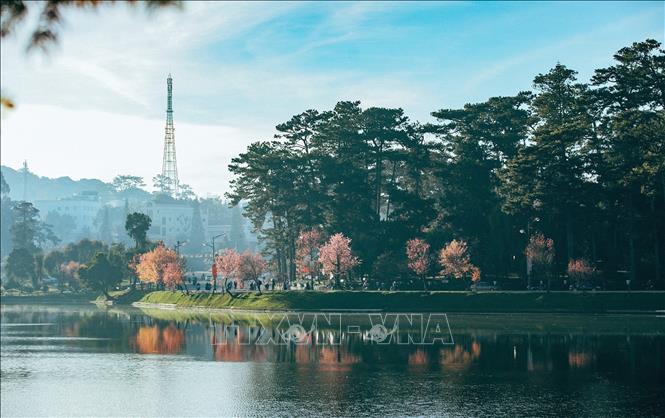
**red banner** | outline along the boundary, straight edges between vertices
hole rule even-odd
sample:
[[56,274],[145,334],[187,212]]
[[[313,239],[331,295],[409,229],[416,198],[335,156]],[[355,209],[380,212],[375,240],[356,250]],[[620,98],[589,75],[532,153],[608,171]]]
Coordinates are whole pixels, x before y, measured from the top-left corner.
[[212,275],[215,280],[217,277],[217,268],[215,263],[213,263],[212,268]]

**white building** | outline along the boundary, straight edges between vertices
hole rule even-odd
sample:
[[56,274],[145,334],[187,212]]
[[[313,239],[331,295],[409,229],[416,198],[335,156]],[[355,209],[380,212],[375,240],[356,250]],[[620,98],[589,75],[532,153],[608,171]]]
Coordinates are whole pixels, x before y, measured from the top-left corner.
[[156,241],[160,240],[170,247],[179,240],[183,241],[189,238],[191,230],[193,213],[193,209],[190,203],[185,201],[163,200],[158,199],[146,203],[142,211],[151,218],[152,222],[151,227],[148,233],[150,240]]
[[91,231],[96,230],[95,221],[99,212],[103,205],[97,192],[93,191],[85,191],[68,198],[52,200],[39,200],[34,202],[34,206],[40,211],[40,215],[44,220],[50,212],[55,212],[61,215],[67,215],[73,218],[76,225],[76,232]]

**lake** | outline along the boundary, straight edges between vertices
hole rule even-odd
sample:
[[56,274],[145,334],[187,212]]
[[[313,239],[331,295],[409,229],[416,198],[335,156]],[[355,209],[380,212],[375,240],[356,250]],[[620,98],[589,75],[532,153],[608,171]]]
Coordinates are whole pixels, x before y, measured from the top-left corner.
[[133,308],[99,308],[93,305],[24,305],[2,304],[0,396],[2,416],[249,416],[303,415],[312,416],[401,416],[410,415],[469,416],[663,416],[665,409],[665,317],[640,315],[469,315],[451,314],[431,320],[424,316],[406,319],[363,314],[292,316],[144,310]]

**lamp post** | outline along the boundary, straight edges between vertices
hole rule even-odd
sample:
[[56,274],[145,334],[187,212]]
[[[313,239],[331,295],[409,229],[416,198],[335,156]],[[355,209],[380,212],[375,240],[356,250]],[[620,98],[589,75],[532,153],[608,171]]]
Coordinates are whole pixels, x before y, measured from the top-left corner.
[[215,254],[215,241],[216,239],[226,235],[226,233],[221,233],[211,238],[211,244],[205,243],[202,244],[205,246],[211,247],[212,251],[213,262],[214,262]]
[[[178,260],[180,259],[179,251],[180,247],[186,245],[188,241],[183,241],[177,240],[175,245],[174,246]],[[185,280],[185,275],[183,271],[182,283],[184,287],[187,294],[189,294],[189,293]]]
[[[212,262],[214,265],[215,261],[215,241],[216,239],[226,235],[226,233],[223,233],[216,235],[211,238],[211,245],[207,244],[208,243],[203,243],[204,246],[208,246],[211,247],[212,251]],[[216,290],[216,284],[217,286],[216,280],[214,280],[213,289],[213,294]]]
[[178,240],[176,243],[174,247],[176,251],[176,254],[179,255],[179,248],[182,246],[186,245],[187,241],[182,241],[182,242]]

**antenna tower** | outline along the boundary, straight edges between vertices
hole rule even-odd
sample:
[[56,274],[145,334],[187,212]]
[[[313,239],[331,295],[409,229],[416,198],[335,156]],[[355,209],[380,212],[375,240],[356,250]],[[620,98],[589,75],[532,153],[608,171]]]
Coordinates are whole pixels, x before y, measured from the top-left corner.
[[176,155],[175,141],[173,121],[172,94],[172,78],[170,73],[167,79],[167,105],[166,118],[165,135],[163,157],[162,175],[165,182],[162,187],[162,191],[176,197],[178,196],[178,179]]
[[28,167],[27,160],[24,160],[23,165],[21,171],[23,175],[23,201],[27,201],[27,187],[29,170]]

